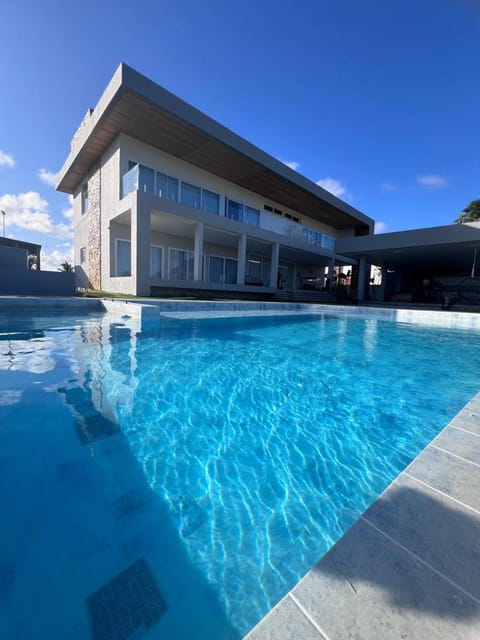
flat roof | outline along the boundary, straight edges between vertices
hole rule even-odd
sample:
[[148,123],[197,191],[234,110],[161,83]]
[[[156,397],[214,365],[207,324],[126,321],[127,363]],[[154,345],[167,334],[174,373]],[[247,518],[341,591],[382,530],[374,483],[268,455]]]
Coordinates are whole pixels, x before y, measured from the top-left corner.
[[39,250],[41,249],[41,245],[14,239],[15,238],[0,237],[0,245],[19,248],[32,249]]
[[[480,223],[471,223],[455,224],[350,238],[341,238],[337,240],[336,249],[338,253],[353,258],[365,256],[370,263],[394,270],[409,272],[424,270],[435,272],[439,275],[470,275],[476,247],[480,247]],[[477,270],[480,271],[480,253],[478,251]]]
[[261,195],[268,201],[275,202],[339,229],[355,227],[362,233],[373,227],[373,219],[367,216],[236,134],[125,64],[121,62],[95,108],[90,110],[75,135],[71,151],[59,174],[56,187],[60,192],[73,193],[96,161],[121,132],[164,151],[200,168]]

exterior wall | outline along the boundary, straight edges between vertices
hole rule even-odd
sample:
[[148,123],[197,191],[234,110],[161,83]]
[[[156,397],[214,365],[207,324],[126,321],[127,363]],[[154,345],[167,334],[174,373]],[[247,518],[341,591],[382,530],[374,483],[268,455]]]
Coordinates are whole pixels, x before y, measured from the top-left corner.
[[[220,215],[224,216],[224,207],[225,197],[241,202],[255,208],[260,211],[260,227],[284,235],[296,228],[300,230],[302,225],[335,237],[338,235],[338,230],[308,217],[305,213],[287,208],[279,202],[268,200],[261,196],[240,186],[220,178],[182,160],[121,133],[118,139],[121,148],[120,157],[120,175],[117,179],[118,191],[118,197],[120,193],[120,177],[128,171],[128,162],[131,161],[146,165],[158,171],[162,171],[174,177],[211,190],[220,195]],[[301,225],[264,210],[264,204],[268,204],[301,218]]]
[[75,295],[75,274],[71,273],[67,273],[21,269],[10,267],[0,267],[0,295],[50,295],[71,296]]
[[119,139],[117,138],[107,151],[101,158],[101,208],[102,212],[101,219],[101,288],[105,290],[109,290],[109,279],[112,272],[111,267],[111,252],[112,248],[110,238],[111,232],[110,228],[110,219],[116,215],[119,198],[119,159],[120,155],[119,146]]
[[14,268],[26,270],[28,267],[27,263],[28,253],[27,249],[15,247],[4,246],[0,246],[0,266],[3,267],[14,267]]
[[[104,287],[102,280],[104,274],[109,272],[110,255],[108,226],[110,217],[109,212],[116,211],[116,205],[118,201],[118,160],[119,154],[117,140],[102,157],[99,163],[81,183],[74,194],[73,202],[74,248],[74,263],[79,286],[100,289]],[[88,211],[82,214],[82,186],[88,181]],[[86,263],[81,265],[80,252],[81,247],[86,249]]]
[[[88,245],[89,229],[88,213],[82,214],[81,207],[81,193],[84,182],[83,181],[73,195],[73,216],[74,238],[74,255],[73,259],[75,271],[77,278],[78,286],[88,289],[91,285],[88,275],[88,253],[87,249]],[[85,248],[86,254],[86,260],[85,264],[81,264],[80,252],[81,248]]]
[[71,140],[71,150],[73,151],[77,149],[82,138],[86,130],[93,112],[93,109],[89,108],[83,119]]
[[88,182],[88,210],[86,214],[88,222],[88,241],[87,250],[88,274],[91,284],[94,289],[101,289],[101,189],[101,167],[98,167],[91,176]]

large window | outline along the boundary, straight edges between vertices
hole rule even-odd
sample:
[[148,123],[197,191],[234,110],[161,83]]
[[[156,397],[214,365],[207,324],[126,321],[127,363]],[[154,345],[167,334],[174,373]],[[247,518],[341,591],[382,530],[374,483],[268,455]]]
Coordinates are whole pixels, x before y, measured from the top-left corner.
[[237,221],[242,222],[243,220],[243,204],[236,202],[232,200],[228,199],[226,202],[226,217]]
[[131,276],[131,242],[129,241],[117,239],[116,246],[116,272],[117,276]]
[[247,275],[250,281],[268,283],[270,278],[270,272],[271,262],[270,258],[259,254],[249,253],[247,259]]
[[254,254],[249,254],[247,264],[247,274],[250,278],[258,281],[262,281],[262,256]]
[[80,250],[80,264],[85,264],[86,260],[86,248],[84,247],[83,246]]
[[208,278],[210,283],[231,284],[237,284],[237,260],[234,259],[216,256],[209,256],[209,273]]
[[253,225],[258,227],[260,223],[260,211],[256,209],[246,205],[244,209],[245,214],[244,221],[248,224]]
[[225,258],[224,275],[224,282],[227,284],[236,284],[237,280],[237,260],[233,259]]
[[218,194],[210,191],[206,189],[202,189],[202,209],[207,212],[214,214],[219,215],[219,201],[220,199]]
[[193,185],[186,182],[181,182],[181,203],[187,206],[197,209],[201,209],[201,189],[198,187]]
[[169,278],[172,280],[193,280],[194,260],[194,252],[170,248],[169,253]]
[[141,191],[151,193],[155,193],[155,171],[152,169],[143,165],[139,165],[138,190]]
[[173,201],[178,201],[178,180],[160,172],[156,172],[157,180],[156,190],[159,197],[167,199]]
[[151,245],[150,250],[150,276],[153,278],[162,278],[162,247],[155,245]]

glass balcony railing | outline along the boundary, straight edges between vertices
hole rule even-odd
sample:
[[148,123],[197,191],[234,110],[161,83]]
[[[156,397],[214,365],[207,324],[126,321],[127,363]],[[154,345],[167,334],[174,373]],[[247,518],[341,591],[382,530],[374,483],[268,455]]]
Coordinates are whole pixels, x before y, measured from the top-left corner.
[[335,238],[326,234],[321,233],[311,229],[307,227],[302,227],[303,235],[303,240],[307,243],[315,246],[318,248],[324,248],[332,250],[336,249],[335,248]]
[[134,191],[138,190],[139,180],[139,169],[138,164],[132,168],[126,173],[122,177],[122,182],[121,197],[123,198],[130,193]]
[[150,193],[155,193],[155,173],[153,169],[140,165],[134,165],[122,178],[122,198],[134,191],[137,190]]
[[[143,165],[136,165],[122,176],[121,188],[122,186],[122,198],[132,192],[137,190],[150,193],[156,193],[155,182],[155,171]],[[280,226],[276,229],[271,229],[269,225],[266,228],[298,240],[302,240],[308,244],[316,247],[331,250],[335,250],[335,238],[326,234],[296,224],[294,225],[289,225],[288,229],[283,230]],[[226,217],[232,218],[234,216],[230,214],[229,205],[238,205],[242,210],[245,209],[245,213],[237,219],[253,226],[263,227],[260,212],[256,209],[233,202],[227,198],[226,201]],[[161,198],[163,193],[170,199],[177,201],[177,192],[172,196],[168,197],[168,193],[163,189],[158,188],[158,194]],[[164,175],[157,173],[157,189],[159,184],[159,177]],[[178,192],[178,180],[175,178],[176,188]],[[209,208],[197,207],[206,210]],[[292,232],[292,227],[296,228]]]

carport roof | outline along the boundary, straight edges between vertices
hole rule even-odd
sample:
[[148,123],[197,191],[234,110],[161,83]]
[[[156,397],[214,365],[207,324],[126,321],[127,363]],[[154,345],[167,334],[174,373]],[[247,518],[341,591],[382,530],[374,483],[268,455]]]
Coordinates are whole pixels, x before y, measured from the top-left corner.
[[[337,240],[337,252],[357,259],[362,255],[366,257],[368,262],[393,270],[406,272],[429,271],[438,275],[469,276],[471,272],[475,247],[480,247],[480,223],[457,224],[344,239]],[[480,251],[477,263],[480,272]]]
[[339,229],[355,227],[363,234],[373,227],[373,220],[215,121],[123,63],[117,69],[96,107],[88,112],[73,139],[71,152],[59,174],[56,189],[72,194],[95,163],[120,132],[151,145],[229,181],[233,182],[261,195],[268,201],[276,202]]

